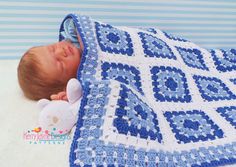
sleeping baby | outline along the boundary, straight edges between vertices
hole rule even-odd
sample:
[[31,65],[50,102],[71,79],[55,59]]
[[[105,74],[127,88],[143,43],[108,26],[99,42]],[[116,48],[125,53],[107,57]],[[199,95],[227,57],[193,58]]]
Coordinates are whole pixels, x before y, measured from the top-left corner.
[[18,81],[20,86],[23,91],[24,95],[28,98],[34,100],[38,100],[42,98],[45,98],[53,100],[67,100],[66,92],[65,90],[67,83],[71,78],[75,78],[80,61],[82,53],[83,48],[81,40],[79,38],[80,47],[79,48],[67,40],[48,45],[35,47],[30,48],[22,57],[18,66]]

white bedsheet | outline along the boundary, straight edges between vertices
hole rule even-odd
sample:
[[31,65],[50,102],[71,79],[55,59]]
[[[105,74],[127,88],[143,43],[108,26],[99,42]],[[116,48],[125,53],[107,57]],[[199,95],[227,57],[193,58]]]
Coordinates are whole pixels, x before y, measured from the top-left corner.
[[[23,134],[28,130],[32,130],[37,124],[37,122],[39,111],[36,106],[36,102],[26,99],[23,95],[19,87],[17,80],[17,67],[19,60],[0,60],[0,76],[1,80],[0,85],[0,125],[1,129],[0,138],[0,167],[55,167],[64,167],[69,166],[69,161],[68,163],[71,140],[66,140],[64,144],[48,144],[49,142],[45,144],[31,144],[23,138]],[[72,132],[69,137],[72,139]]]

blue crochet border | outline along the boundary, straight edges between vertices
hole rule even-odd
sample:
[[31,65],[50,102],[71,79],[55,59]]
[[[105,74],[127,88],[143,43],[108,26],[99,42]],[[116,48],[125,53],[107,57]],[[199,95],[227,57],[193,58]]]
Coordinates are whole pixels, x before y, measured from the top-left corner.
[[[85,16],[79,16],[72,14],[68,14],[65,18],[63,22],[68,18],[72,18],[76,26],[81,37],[82,41],[84,45],[84,49],[81,61],[81,64],[77,72],[77,78],[81,81],[83,88],[83,96],[79,110],[79,116],[77,122],[76,128],[70,150],[69,162],[71,167],[76,167],[81,166],[73,163],[76,159],[76,153],[74,153],[75,149],[78,148],[78,144],[77,140],[80,136],[80,129],[83,125],[83,121],[82,117],[83,117],[85,111],[84,107],[86,106],[88,98],[87,97],[90,93],[90,87],[89,89],[90,82],[95,80],[94,76],[96,71],[98,55],[96,53],[96,47],[95,38],[92,36],[94,32],[88,34],[85,32],[91,32],[92,27],[91,26],[89,17]],[[173,163],[165,162],[165,159],[170,156],[179,157],[184,154],[187,158],[191,154],[195,155],[198,159],[197,155],[199,155],[198,151],[206,152],[206,156],[211,156],[208,151],[215,151],[219,149],[226,152],[222,152],[226,154],[228,153],[221,147],[231,148],[236,146],[236,142],[232,142],[234,143],[224,145],[224,146],[220,145],[215,147],[207,148],[202,147],[198,149],[192,149],[188,151],[177,152],[171,153],[167,151],[153,152],[146,152],[153,154],[152,158],[159,157],[159,161],[158,166],[167,165],[174,165]],[[204,162],[199,165],[195,161],[187,160],[192,166],[216,166],[236,163],[236,159],[229,156],[229,159],[221,158],[220,157],[219,161],[213,160],[210,162]],[[89,71],[85,68],[89,65],[93,65],[93,70]],[[59,35],[59,41],[64,39]],[[113,164],[108,164],[108,166],[116,166]],[[60,31],[63,31],[63,26],[61,26]],[[86,166],[92,166],[87,164]],[[181,165],[186,165],[185,163]],[[121,148],[125,149],[124,147]],[[92,46],[91,43],[89,43],[92,42]]]
[[83,120],[82,118],[84,114],[84,107],[86,106],[87,102],[87,95],[89,95],[90,90],[88,81],[87,83],[84,87],[83,92],[83,97],[81,101],[81,103],[78,114],[78,118],[76,126],[76,131],[75,129],[74,135],[70,149],[69,157],[69,161],[70,167],[78,167],[75,163],[74,165],[74,161],[76,158],[76,153],[73,151],[76,149],[77,145],[77,140],[80,136],[80,129],[83,125]]
[[[84,87],[84,83],[93,81],[95,78],[94,76],[96,72],[95,70],[97,66],[97,61],[98,57],[97,52],[96,46],[97,48],[96,40],[95,36],[92,36],[93,34],[91,22],[89,17],[87,16],[79,16],[76,14],[68,14],[64,19],[61,24],[59,32],[59,41],[64,40],[64,36],[62,36],[60,32],[65,30],[64,29],[63,24],[67,19],[73,19],[74,24],[77,29],[82,41],[84,48],[81,59],[80,65],[77,71],[77,79],[82,83],[82,87]],[[88,48],[92,48],[93,49],[88,49]],[[89,34],[86,32],[90,32]],[[93,67],[89,67],[89,65],[91,66]]]
[[[92,39],[87,37],[84,30],[83,24],[80,18],[75,14],[68,14],[64,19],[61,24],[59,31],[59,41],[65,40],[64,36],[62,36],[60,32],[65,30],[64,29],[63,24],[66,20],[70,18],[73,19],[74,24],[77,29],[82,41],[84,48],[81,58],[80,66],[79,67],[77,71],[77,78],[80,82],[82,85],[83,93],[83,97],[81,101],[80,107],[78,111],[78,117],[77,121],[76,128],[72,142],[70,149],[69,158],[69,163],[71,167],[79,167],[75,164],[74,163],[75,158],[76,160],[76,155],[74,152],[77,146],[77,140],[80,136],[80,129],[83,125],[82,122],[82,118],[84,114],[84,107],[87,103],[87,95],[89,95],[90,89],[89,87],[90,81],[95,80],[94,75],[96,71],[94,70],[92,74],[86,74],[85,69],[84,68],[89,65],[88,61],[95,62],[94,69],[96,68],[96,64],[98,57],[97,53],[96,55],[97,48],[94,54],[89,55],[89,49],[88,51],[89,45],[87,39]],[[93,43],[95,47],[93,48],[96,48],[95,37],[94,38],[91,42]],[[91,31],[91,27],[88,27],[87,31]],[[88,20],[90,19],[86,16],[83,17],[87,18],[84,20]],[[92,57],[93,55],[95,59],[91,59]]]

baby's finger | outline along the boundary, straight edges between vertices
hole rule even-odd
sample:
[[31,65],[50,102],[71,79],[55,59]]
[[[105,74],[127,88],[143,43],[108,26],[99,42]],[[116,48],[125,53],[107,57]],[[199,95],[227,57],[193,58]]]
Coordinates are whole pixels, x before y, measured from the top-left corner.
[[59,97],[57,97],[59,96],[54,94],[50,96],[50,99],[53,100],[58,100]]
[[58,95],[59,99],[61,99],[67,94],[64,92],[60,92]]
[[64,96],[66,93],[64,90],[63,92],[59,92],[58,95],[60,96]]
[[63,96],[62,100],[68,101],[67,95],[65,93],[65,96]]

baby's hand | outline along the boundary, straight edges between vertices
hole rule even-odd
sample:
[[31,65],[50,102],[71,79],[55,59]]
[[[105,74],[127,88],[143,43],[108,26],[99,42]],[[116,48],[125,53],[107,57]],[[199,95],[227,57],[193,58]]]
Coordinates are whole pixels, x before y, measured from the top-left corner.
[[66,91],[62,91],[56,94],[54,94],[50,96],[51,100],[63,100],[68,101],[67,94],[66,96]]

